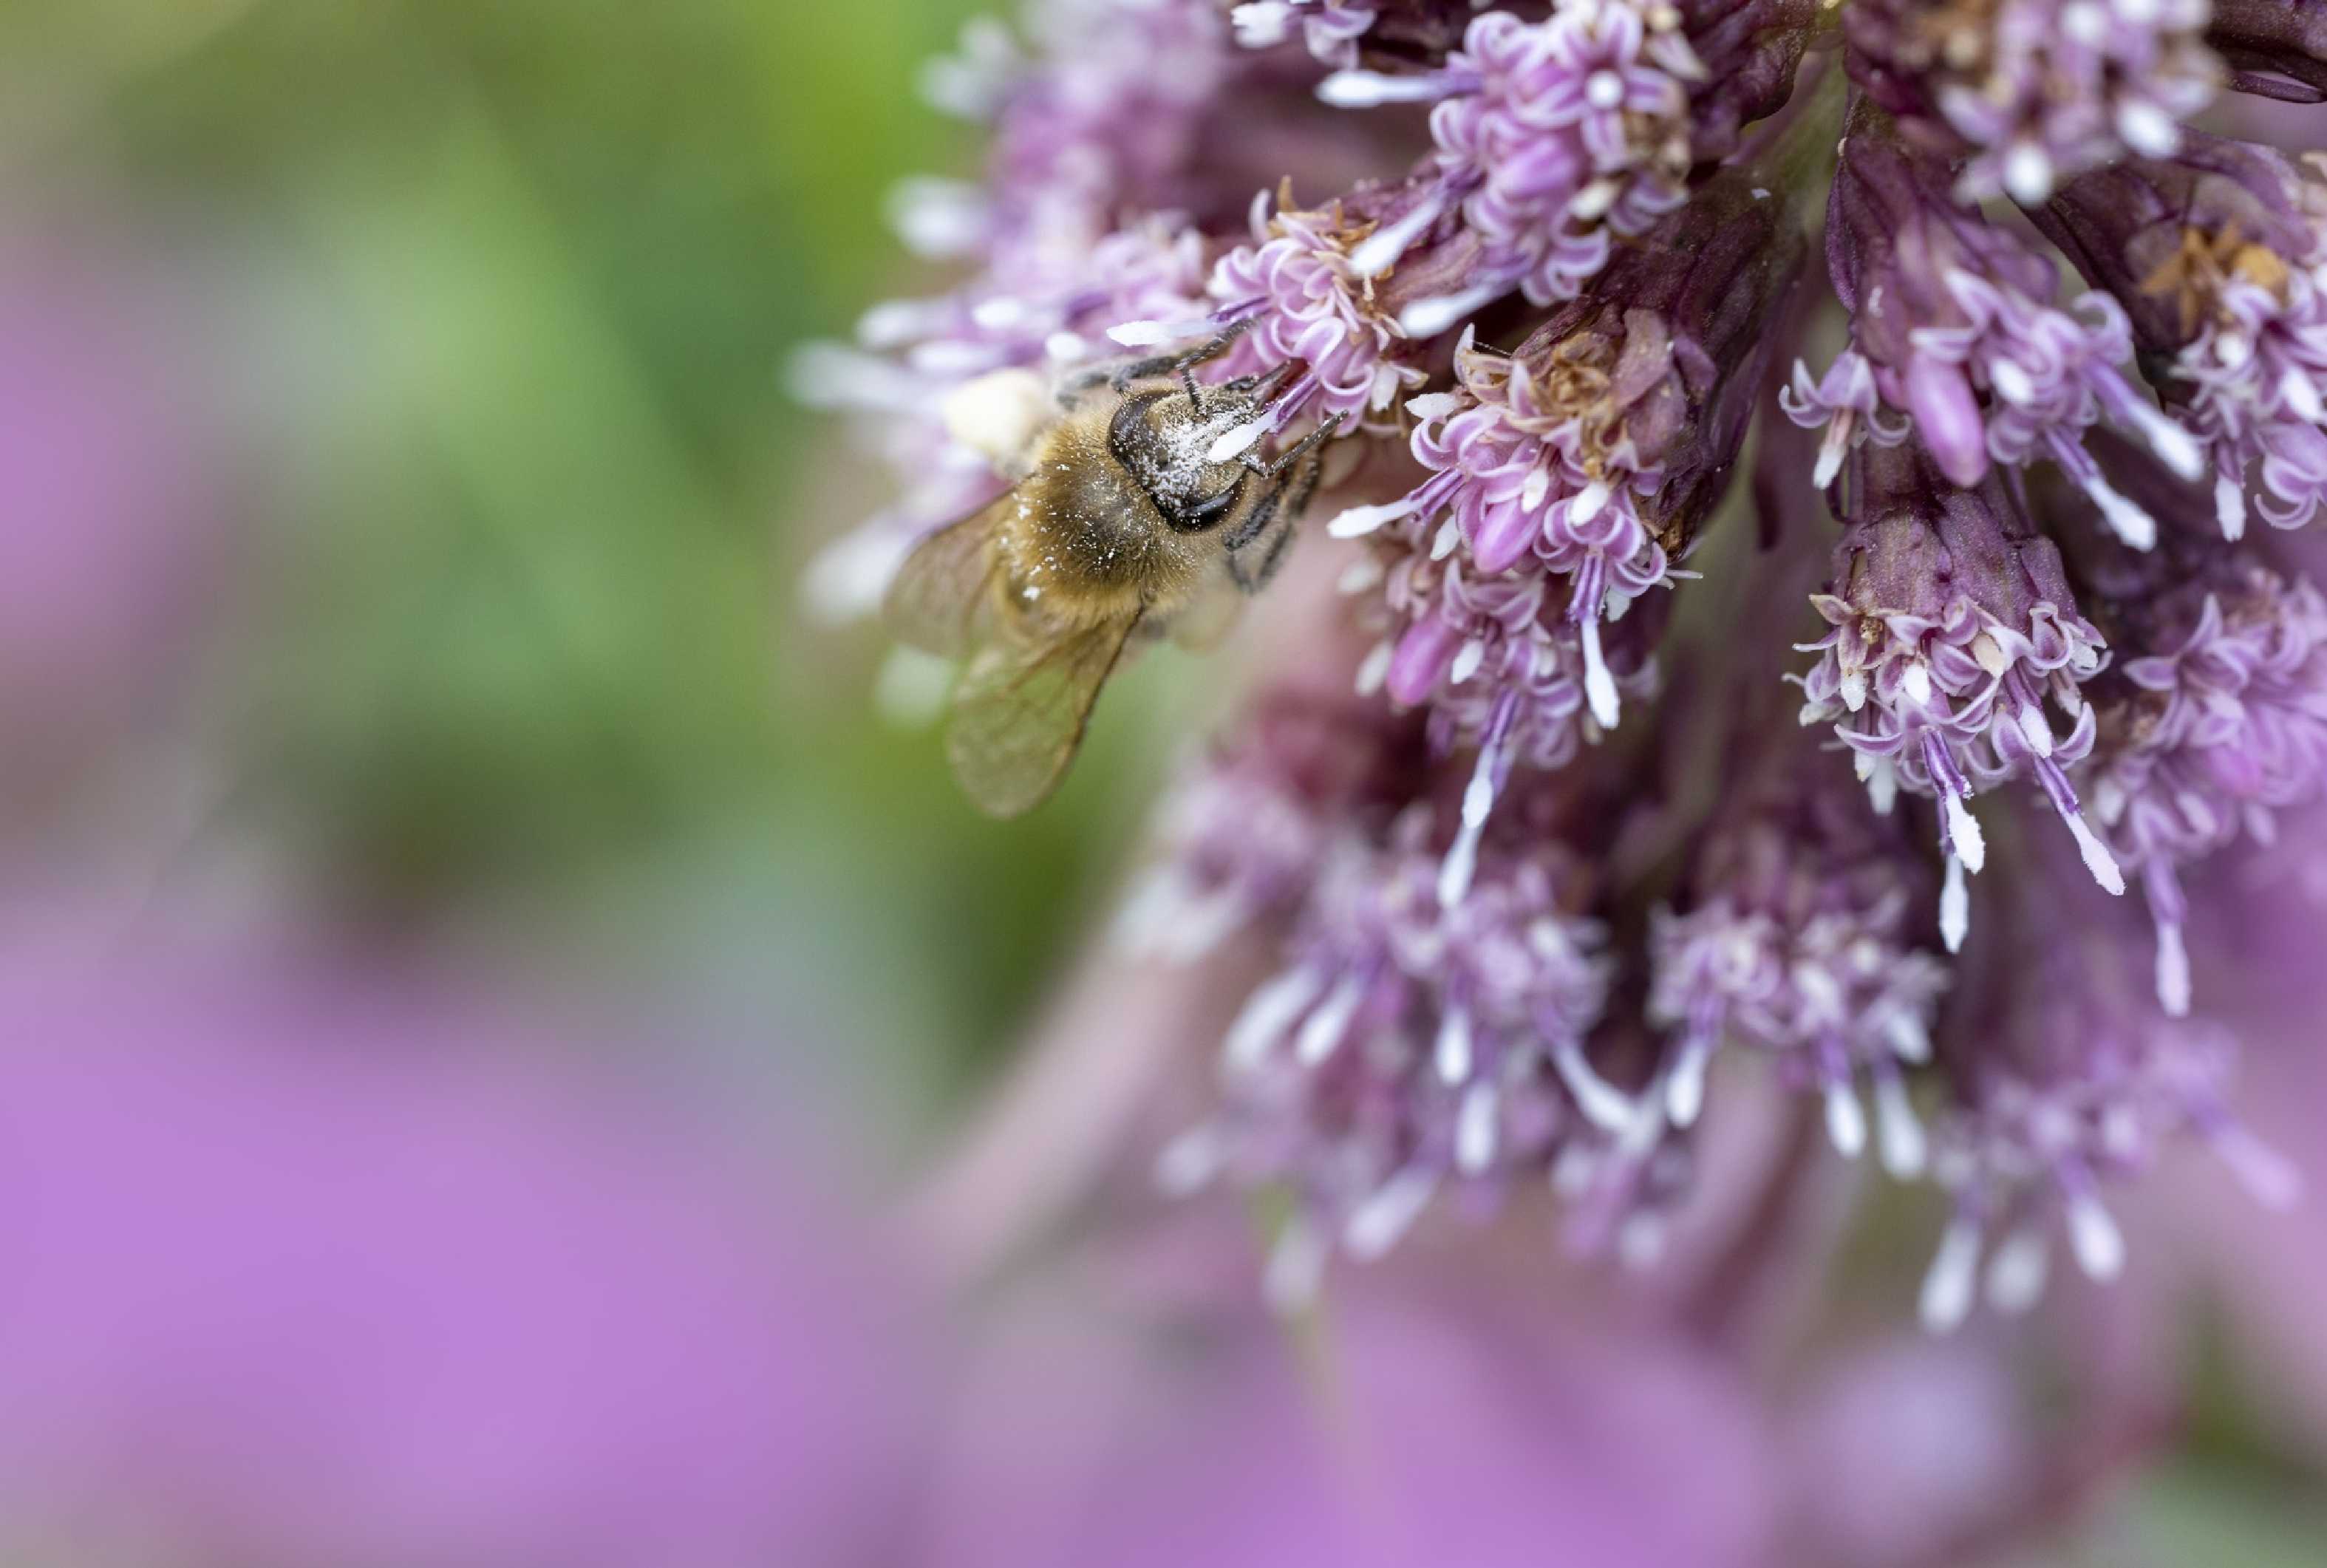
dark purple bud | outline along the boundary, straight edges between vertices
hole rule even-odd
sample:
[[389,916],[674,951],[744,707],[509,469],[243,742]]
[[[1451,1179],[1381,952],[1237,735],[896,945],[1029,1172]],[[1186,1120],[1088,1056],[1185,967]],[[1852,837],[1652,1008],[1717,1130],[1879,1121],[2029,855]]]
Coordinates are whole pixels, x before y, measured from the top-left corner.
[[2214,0],[2207,40],[2231,68],[2230,85],[2238,90],[2287,101],[2314,103],[2327,100],[2327,8],[2313,0]]

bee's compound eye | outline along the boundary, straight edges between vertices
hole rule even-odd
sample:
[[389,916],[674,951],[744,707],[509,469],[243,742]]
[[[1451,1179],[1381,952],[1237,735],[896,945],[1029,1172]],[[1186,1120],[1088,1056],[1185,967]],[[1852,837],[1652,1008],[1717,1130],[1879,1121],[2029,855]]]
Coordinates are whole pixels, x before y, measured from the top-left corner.
[[1181,526],[1192,531],[1210,526],[1225,517],[1240,499],[1245,490],[1248,476],[1240,473],[1234,482],[1225,490],[1186,505],[1180,510],[1179,520]]

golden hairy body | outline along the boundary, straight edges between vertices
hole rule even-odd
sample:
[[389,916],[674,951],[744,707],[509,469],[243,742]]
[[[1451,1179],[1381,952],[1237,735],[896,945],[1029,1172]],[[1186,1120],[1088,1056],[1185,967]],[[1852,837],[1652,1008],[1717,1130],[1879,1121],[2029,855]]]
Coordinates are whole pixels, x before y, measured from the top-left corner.
[[1276,375],[1199,387],[1188,369],[1220,350],[1216,343],[1186,357],[1125,368],[1107,384],[1070,396],[1064,412],[1045,420],[1007,464],[1017,479],[1011,491],[979,512],[922,540],[902,566],[887,597],[888,618],[902,640],[964,663],[947,742],[955,770],[975,802],[995,816],[1016,816],[1048,797],[1077,751],[1094,700],[1135,632],[1162,632],[1218,585],[1256,592],[1279,562],[1317,479],[1316,446],[1336,427],[1332,420],[1273,460],[1256,456]]
[[1154,502],[1107,448],[1114,406],[1111,402],[1068,415],[1042,438],[1020,482],[1001,503],[994,531],[996,589],[1032,619],[1059,628],[1080,628],[1135,614],[1162,620],[1185,608],[1217,570],[1221,553],[1215,535],[1183,535],[1169,527]]

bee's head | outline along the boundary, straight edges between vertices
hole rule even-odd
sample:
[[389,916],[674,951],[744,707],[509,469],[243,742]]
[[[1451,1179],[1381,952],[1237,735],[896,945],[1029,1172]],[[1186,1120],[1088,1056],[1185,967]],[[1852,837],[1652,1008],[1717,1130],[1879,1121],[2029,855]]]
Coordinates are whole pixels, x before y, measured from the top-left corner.
[[1152,390],[1129,395],[1113,416],[1108,435],[1109,452],[1146,493],[1171,528],[1200,534],[1218,527],[1234,512],[1256,474],[1244,457],[1265,431],[1266,404],[1250,391],[1205,387],[1199,392]]

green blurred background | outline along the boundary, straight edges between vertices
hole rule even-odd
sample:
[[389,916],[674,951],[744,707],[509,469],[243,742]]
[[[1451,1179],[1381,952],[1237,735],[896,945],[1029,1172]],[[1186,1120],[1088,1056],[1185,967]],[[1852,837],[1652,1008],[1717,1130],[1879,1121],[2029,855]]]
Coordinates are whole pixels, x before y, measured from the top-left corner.
[[115,212],[196,292],[214,342],[204,377],[248,443],[230,624],[205,667],[203,724],[224,736],[226,786],[210,835],[270,845],[352,922],[412,939],[514,940],[544,962],[630,966],[748,1014],[755,1003],[883,1074],[882,1094],[922,1126],[982,1077],[1042,972],[1092,914],[1143,804],[1123,752],[1159,742],[1133,717],[1107,726],[1060,806],[1005,830],[959,803],[930,739],[869,718],[883,645],[874,630],[806,624],[794,583],[810,552],[882,500],[883,475],[852,458],[834,425],[790,402],[783,371],[796,344],[846,334],[867,303],[927,287],[882,220],[884,191],[911,171],[974,172],[980,134],[925,107],[913,85],[921,62],[949,46],[971,0],[659,0],[94,1],[7,7],[0,23],[0,139],[7,189]]

